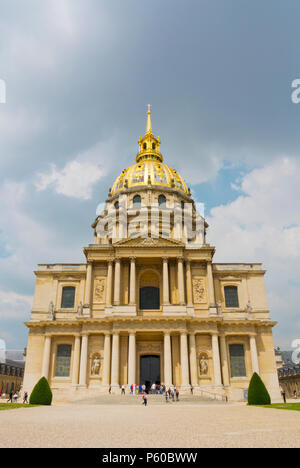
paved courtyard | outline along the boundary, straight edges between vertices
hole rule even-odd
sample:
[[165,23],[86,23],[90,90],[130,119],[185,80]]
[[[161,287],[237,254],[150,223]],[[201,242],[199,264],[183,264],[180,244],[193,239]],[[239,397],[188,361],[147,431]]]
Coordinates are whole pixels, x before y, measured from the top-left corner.
[[119,447],[170,448],[181,447],[185,448],[220,447],[300,447],[300,412],[248,407],[244,404],[228,404],[209,402],[159,403],[150,399],[147,408],[142,406],[140,399],[132,400],[131,404],[120,404],[116,399],[107,404],[97,402],[56,404],[50,407],[25,408],[0,412],[1,427],[5,427],[0,440],[0,447],[90,447],[110,448]]

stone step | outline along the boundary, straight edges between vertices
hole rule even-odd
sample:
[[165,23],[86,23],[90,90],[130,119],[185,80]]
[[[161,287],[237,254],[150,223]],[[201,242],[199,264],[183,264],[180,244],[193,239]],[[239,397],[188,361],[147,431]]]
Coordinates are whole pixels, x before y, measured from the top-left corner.
[[[75,404],[100,405],[138,405],[143,403],[142,395],[134,395],[100,395],[92,397],[88,397],[85,399],[81,399],[74,402]],[[225,404],[221,401],[212,400],[214,399],[196,395],[188,395],[184,394],[180,396],[178,401],[170,399],[166,402],[165,396],[161,395],[149,394],[147,397],[149,405],[174,404],[178,405],[185,404]]]

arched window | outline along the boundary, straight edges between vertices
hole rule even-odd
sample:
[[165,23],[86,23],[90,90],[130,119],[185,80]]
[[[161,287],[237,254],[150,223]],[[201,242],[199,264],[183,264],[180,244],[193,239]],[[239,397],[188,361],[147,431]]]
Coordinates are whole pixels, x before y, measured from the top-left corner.
[[67,286],[69,287],[64,287],[62,291],[62,295],[61,308],[69,308],[73,309],[75,304],[75,287]]
[[229,347],[230,358],[231,372],[231,377],[246,377],[245,356],[244,350],[244,346],[241,344],[230,344]]
[[235,286],[226,286],[224,287],[225,299],[225,303],[226,307],[238,308],[239,307],[238,294],[238,288]]
[[115,209],[119,209],[119,203],[117,200],[114,205]]
[[143,145],[143,146],[144,151],[147,147],[147,144],[145,142]]
[[69,377],[70,373],[71,354],[72,346],[70,345],[62,344],[57,346],[56,360],[55,375],[57,377]]
[[158,203],[159,207],[165,208],[166,206],[166,197],[163,195],[159,195],[158,199]]
[[140,310],[160,310],[160,289],[159,276],[154,271],[148,270],[141,275],[140,280]]
[[155,150],[156,146],[154,142],[152,145],[152,149]]
[[135,195],[133,199],[133,207],[137,209],[141,207],[141,196],[139,195]]

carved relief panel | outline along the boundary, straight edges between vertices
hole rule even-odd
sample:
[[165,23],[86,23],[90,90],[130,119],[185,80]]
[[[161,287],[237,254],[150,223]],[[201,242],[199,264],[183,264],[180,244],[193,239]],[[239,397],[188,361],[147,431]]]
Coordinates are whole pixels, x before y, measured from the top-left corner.
[[96,277],[94,281],[94,302],[99,303],[104,303],[105,301],[105,289],[106,279],[102,277]]
[[203,277],[194,277],[192,281],[193,285],[193,293],[194,303],[199,304],[205,304],[207,301],[207,294],[205,282],[205,278]]

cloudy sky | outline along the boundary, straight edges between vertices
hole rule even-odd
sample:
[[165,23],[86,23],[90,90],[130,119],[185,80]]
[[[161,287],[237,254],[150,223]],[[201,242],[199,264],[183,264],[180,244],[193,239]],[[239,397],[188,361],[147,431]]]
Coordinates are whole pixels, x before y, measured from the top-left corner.
[[272,318],[280,322],[275,331],[275,344],[287,346],[300,335],[300,216],[299,208],[300,154],[299,128],[300,106],[291,102],[292,81],[300,77],[299,47],[300,39],[300,2],[294,0],[151,0],[0,0],[0,77],[7,85],[7,103],[0,105],[0,335],[11,349],[26,346],[27,332],[22,322],[29,318],[35,281],[33,271],[38,263],[83,262],[82,247],[93,241],[91,227],[98,203],[104,200],[115,176],[134,161],[138,137],[145,132],[147,102],[152,104],[152,120],[155,133],[161,136],[165,161],[176,168],[187,180],[197,201],[205,203],[207,217],[210,224],[209,241],[217,246],[215,261],[262,262],[268,271],[266,277],[268,297]]

